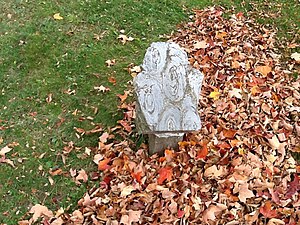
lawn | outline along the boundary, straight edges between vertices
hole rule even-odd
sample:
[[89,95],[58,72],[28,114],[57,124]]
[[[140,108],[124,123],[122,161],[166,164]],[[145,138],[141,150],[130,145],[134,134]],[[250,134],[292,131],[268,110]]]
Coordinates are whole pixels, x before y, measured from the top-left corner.
[[[123,113],[117,109],[119,102],[118,94],[122,94],[131,78],[127,68],[132,64],[137,65],[141,63],[146,49],[152,41],[165,41],[165,36],[176,30],[176,25],[188,20],[192,8],[202,8],[216,3],[230,10],[233,6],[236,12],[241,11],[256,18],[261,23],[270,24],[278,29],[278,44],[280,48],[286,41],[299,40],[300,14],[298,1],[275,0],[270,3],[263,1],[216,1],[157,1],[135,0],[99,1],[95,0],[65,1],[19,1],[5,0],[0,8],[0,149],[9,146],[12,150],[5,156],[14,162],[14,167],[4,163],[0,164],[0,222],[6,224],[14,224],[36,203],[47,205],[51,210],[56,210],[60,207],[74,209],[83,194],[93,183],[77,185],[70,176],[69,169],[83,169],[88,173],[95,170],[91,158],[86,152],[86,147],[97,147],[99,132],[81,136],[78,128],[90,130],[97,126],[105,131],[115,126]],[[122,34],[135,39],[124,44],[118,38]],[[281,48],[286,60],[290,57],[291,49]],[[70,153],[64,153],[69,147],[73,141],[74,145]],[[107,60],[115,61],[115,65],[107,66]],[[111,91],[98,91],[101,85]],[[52,177],[54,171],[60,171],[58,175]]]

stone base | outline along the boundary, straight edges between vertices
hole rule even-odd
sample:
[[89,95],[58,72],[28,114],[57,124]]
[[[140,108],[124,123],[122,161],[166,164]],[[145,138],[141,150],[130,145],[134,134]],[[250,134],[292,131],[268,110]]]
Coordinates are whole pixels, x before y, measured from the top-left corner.
[[171,149],[177,150],[178,148],[178,142],[182,141],[183,137],[183,135],[177,136],[165,136],[167,137],[158,136],[154,134],[150,134],[148,135],[149,139],[149,154],[152,155],[156,153],[160,154],[158,155],[162,155],[164,154],[164,150],[168,148],[173,148]]

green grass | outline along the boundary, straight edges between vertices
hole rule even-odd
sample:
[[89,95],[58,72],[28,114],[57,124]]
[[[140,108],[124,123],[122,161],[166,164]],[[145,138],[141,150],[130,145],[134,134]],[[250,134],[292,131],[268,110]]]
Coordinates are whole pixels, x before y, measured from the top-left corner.
[[[70,168],[92,171],[94,166],[90,158],[78,159],[85,146],[96,146],[99,133],[78,139],[75,134],[74,127],[80,127],[88,130],[94,128],[90,120],[80,121],[81,117],[93,117],[93,123],[102,125],[104,129],[115,125],[122,114],[117,110],[118,100],[116,94],[122,93],[131,77],[124,69],[131,63],[140,64],[143,58],[144,53],[151,42],[162,40],[159,35],[170,34],[180,22],[186,21],[193,7],[201,8],[214,4],[221,5],[228,9],[234,6],[238,9],[258,16],[260,12],[271,12],[279,10],[273,5],[270,9],[261,1],[255,1],[258,5],[254,5],[247,1],[212,1],[146,0],[117,0],[113,1],[95,0],[36,1],[14,0],[5,0],[0,7],[0,127],[7,127],[0,130],[1,148],[14,141],[20,144],[6,155],[16,163],[16,169],[4,164],[0,164],[0,223],[14,224],[36,203],[45,204],[53,210],[63,207],[75,207],[78,199],[92,183],[77,186],[67,174]],[[295,7],[296,1],[275,0],[275,2],[284,4],[279,17],[273,18],[259,17],[260,22],[271,23],[279,29],[281,36],[292,39],[297,32],[294,25],[295,22],[299,32],[299,8]],[[80,148],[70,153],[64,165],[60,156],[65,145],[71,140]],[[52,187],[48,181],[49,169],[60,167],[66,174],[54,177],[55,183]],[[135,41],[122,45],[117,38],[123,28],[126,35],[134,37]],[[93,87],[101,85],[111,88],[109,93],[97,93]],[[109,68],[104,64],[107,59],[116,59],[116,65]],[[109,76],[114,76],[117,81],[115,86],[108,82]],[[53,15],[59,12],[64,20],[54,20]],[[46,97],[52,93],[52,102],[46,103]],[[64,93],[68,90],[75,90],[74,96]],[[94,38],[94,34],[103,36],[99,41]],[[77,115],[72,114],[75,110],[79,111]],[[98,108],[98,112],[94,114],[94,108]],[[286,35],[290,30],[294,33]],[[43,158],[38,157],[45,153]],[[41,171],[38,166],[43,166]]]

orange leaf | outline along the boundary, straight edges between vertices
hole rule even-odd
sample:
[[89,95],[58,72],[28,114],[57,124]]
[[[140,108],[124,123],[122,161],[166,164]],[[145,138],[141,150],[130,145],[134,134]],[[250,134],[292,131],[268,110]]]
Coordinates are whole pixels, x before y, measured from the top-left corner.
[[223,149],[230,149],[231,147],[232,146],[225,142],[219,142],[217,145],[218,148]]
[[159,171],[159,176],[158,181],[157,179],[159,185],[163,183],[166,179],[169,181],[171,181],[172,180],[173,172],[171,167],[163,167],[165,168],[161,168]]
[[119,94],[116,95],[120,98],[121,102],[123,102],[127,99],[128,95],[128,91],[124,91],[124,94],[123,95]]
[[270,73],[272,70],[273,69],[269,66],[259,66],[255,68],[255,72],[258,72],[262,74],[263,76],[267,76],[269,72]]
[[235,60],[235,61],[232,62],[231,67],[235,69],[241,68],[240,67],[240,63],[239,62]]
[[165,158],[167,161],[171,161],[174,156],[174,152],[171,150],[166,149],[165,152]]
[[203,146],[201,146],[201,148],[197,153],[196,159],[205,159],[208,153],[208,151],[207,144],[203,144]]
[[261,93],[261,92],[258,86],[256,85],[252,87],[251,90],[251,94],[255,96],[256,94]]
[[105,159],[101,161],[99,161],[98,166],[98,170],[102,170],[103,171],[110,168],[110,167],[111,166],[107,165],[110,161],[110,159],[108,158]]
[[260,213],[267,218],[274,218],[278,215],[277,214],[276,210],[271,210],[271,203],[270,201],[266,201],[265,205],[260,207]]
[[141,181],[142,171],[138,171],[140,172],[134,173],[131,174],[134,179],[138,182],[141,183]]
[[222,130],[224,137],[232,139],[235,135],[237,132],[237,131],[232,129],[226,130],[228,129],[224,129]]
[[63,171],[61,170],[63,169],[57,168],[59,169],[49,170],[49,172],[51,175],[52,176],[61,175]]
[[109,76],[108,81],[114,85],[116,85],[116,78],[114,77],[110,77]]

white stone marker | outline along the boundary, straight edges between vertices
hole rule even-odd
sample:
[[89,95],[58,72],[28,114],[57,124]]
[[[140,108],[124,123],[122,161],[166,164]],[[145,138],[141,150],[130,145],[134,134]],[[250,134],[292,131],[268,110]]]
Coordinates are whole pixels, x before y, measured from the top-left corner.
[[136,109],[137,113],[137,118],[136,125],[140,133],[149,134],[149,151],[151,155],[157,152],[162,153],[167,147],[176,149],[178,146],[178,142],[182,140],[184,133],[201,129],[201,123],[197,108],[203,78],[203,74],[189,65],[188,58],[186,52],[175,43],[157,42],[151,44],[145,55],[142,67],[143,71],[136,76],[134,80],[134,84],[137,101]]

